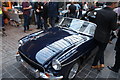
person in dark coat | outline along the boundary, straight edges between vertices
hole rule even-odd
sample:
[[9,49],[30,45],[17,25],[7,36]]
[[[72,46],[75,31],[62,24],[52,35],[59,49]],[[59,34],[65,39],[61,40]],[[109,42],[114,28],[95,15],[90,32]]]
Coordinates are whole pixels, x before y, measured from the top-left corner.
[[49,23],[53,28],[55,26],[55,22],[58,16],[58,8],[59,10],[58,2],[49,2],[48,7],[48,15],[49,19]]
[[43,7],[41,2],[36,2],[34,7],[35,9],[36,16],[37,20],[37,29],[42,29],[43,25],[42,24],[42,15],[43,11],[42,7]]
[[68,16],[74,18],[77,16],[77,8],[72,1],[71,4],[68,9],[69,11]]
[[120,29],[118,33],[118,38],[115,46],[116,54],[115,59],[115,63],[113,67],[109,66],[108,67],[109,69],[117,73],[119,72],[120,68]]
[[43,5],[43,14],[44,26],[45,30],[49,29],[48,28],[47,19],[48,21],[48,2],[44,2]]
[[[115,7],[116,3],[114,2],[107,2],[106,5],[108,6],[102,9],[97,11],[96,17],[96,21],[97,27],[95,31],[94,37],[95,41],[98,46],[99,47],[98,52],[97,52],[92,65],[92,68],[103,68],[104,66],[104,51],[108,43],[110,38],[110,34],[112,30],[113,30],[113,31],[117,29],[117,14],[111,9]],[[100,65],[98,65],[98,62],[100,62]]]

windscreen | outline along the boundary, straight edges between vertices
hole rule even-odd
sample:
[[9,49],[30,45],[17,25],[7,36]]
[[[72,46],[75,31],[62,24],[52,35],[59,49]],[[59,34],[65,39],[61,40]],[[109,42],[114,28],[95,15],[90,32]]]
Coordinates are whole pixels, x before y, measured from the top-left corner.
[[68,18],[64,18],[61,23],[60,26],[65,27],[67,27],[79,33],[81,33],[93,36],[96,28],[96,24],[86,21],[78,19]]

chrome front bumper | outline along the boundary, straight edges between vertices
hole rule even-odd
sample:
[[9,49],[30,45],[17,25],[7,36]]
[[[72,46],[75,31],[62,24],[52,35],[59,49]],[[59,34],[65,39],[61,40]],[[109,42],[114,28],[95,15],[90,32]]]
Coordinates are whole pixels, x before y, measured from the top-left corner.
[[[51,73],[49,73],[45,72],[45,73],[39,71],[39,70],[32,67],[27,63],[23,60],[19,54],[16,55],[16,60],[22,64],[35,78],[42,78],[52,80],[60,80],[64,77],[62,76],[55,76]],[[49,74],[49,76],[47,75]]]

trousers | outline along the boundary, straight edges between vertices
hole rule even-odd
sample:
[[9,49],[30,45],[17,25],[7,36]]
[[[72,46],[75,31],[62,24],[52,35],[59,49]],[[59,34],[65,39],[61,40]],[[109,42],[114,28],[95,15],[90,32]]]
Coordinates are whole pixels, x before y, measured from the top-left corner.
[[98,65],[98,62],[100,62],[100,64],[104,64],[104,52],[106,47],[108,43],[103,43],[99,41],[95,40],[97,45],[99,48],[94,59],[92,66],[94,66]]

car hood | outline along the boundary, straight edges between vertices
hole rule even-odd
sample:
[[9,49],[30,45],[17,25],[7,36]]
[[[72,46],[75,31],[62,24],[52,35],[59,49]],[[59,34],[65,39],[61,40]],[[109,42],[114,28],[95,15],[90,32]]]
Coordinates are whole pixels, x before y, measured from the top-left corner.
[[27,42],[20,48],[22,52],[23,53],[30,59],[41,64],[43,64],[47,61],[51,59],[51,58],[57,54],[61,53],[64,49],[68,48],[74,44],[79,41],[84,40],[84,39],[77,35],[73,35],[67,32],[62,30],[59,28],[54,28],[50,30],[43,35],[45,36],[40,36],[40,37],[36,39],[30,40]]

